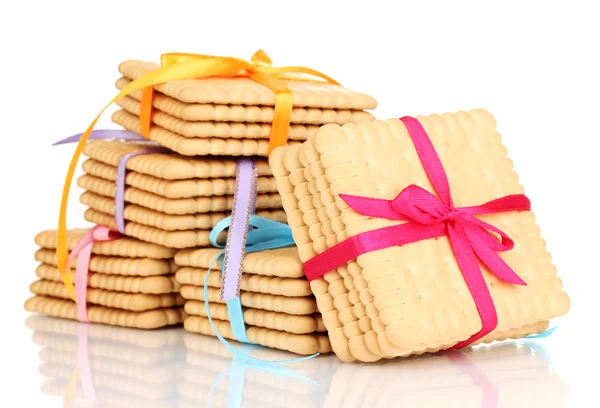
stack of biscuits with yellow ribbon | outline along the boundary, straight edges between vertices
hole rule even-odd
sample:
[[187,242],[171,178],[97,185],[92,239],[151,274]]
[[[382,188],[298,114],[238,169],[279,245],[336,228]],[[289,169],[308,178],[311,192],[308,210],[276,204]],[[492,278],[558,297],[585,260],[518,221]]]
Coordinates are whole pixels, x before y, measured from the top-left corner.
[[[122,109],[113,114],[112,120],[130,131],[144,135],[148,139],[183,155],[189,156],[220,155],[243,156],[265,156],[276,146],[301,142],[314,134],[321,125],[331,123],[342,124],[373,120],[373,116],[364,110],[374,109],[377,104],[374,98],[342,87],[329,77],[319,74],[320,79],[310,80],[304,77],[279,74],[276,69],[268,66],[270,61],[264,52],[258,51],[250,64],[237,60],[229,65],[239,64],[239,74],[234,67],[228,76],[214,76],[198,79],[174,80],[156,85],[152,88],[136,89],[116,102]],[[118,68],[122,76],[115,84],[120,91],[127,91],[134,81],[156,72],[164,72],[170,68],[188,67],[194,70],[195,64],[207,61],[203,56],[167,56],[162,57],[162,67],[152,62],[136,61],[124,61]],[[306,70],[314,75],[316,71]]]
[[[184,323],[186,330],[196,333],[215,336],[216,329],[224,338],[257,344],[303,355],[331,352],[329,340],[308,281],[304,276],[302,266],[295,246],[245,254],[243,261],[241,278],[239,284],[243,321],[232,322],[228,309],[233,306],[221,299],[222,271],[222,262],[218,260],[221,250],[217,248],[191,249],[182,250],[175,256],[175,261],[180,268],[177,272],[176,279],[181,286],[181,294],[186,299],[185,310],[188,315]],[[212,320],[212,325],[209,319],[208,311]]]
[[[58,269],[56,261],[56,231],[43,231],[36,236],[35,241],[39,248],[35,254],[35,259],[40,263],[36,269],[37,280],[31,284],[30,289],[35,296],[26,301],[25,308],[29,311],[61,318],[143,329],[152,329],[181,323],[185,316],[183,309],[183,300],[179,293],[179,286],[173,278],[177,268],[173,261],[175,250],[116,234],[105,242],[94,241],[97,226],[90,230],[69,230],[67,244],[74,258],[65,274]],[[78,242],[91,239],[91,254],[85,254],[86,248],[78,248]],[[72,301],[74,292],[86,297],[86,303]],[[75,285],[73,292],[68,291],[73,281]]]

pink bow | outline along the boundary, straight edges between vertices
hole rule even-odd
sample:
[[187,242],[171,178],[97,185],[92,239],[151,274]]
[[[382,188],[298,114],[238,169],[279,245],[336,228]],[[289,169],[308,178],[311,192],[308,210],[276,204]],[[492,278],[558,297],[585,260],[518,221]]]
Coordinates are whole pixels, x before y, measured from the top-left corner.
[[[424,129],[415,118],[405,117],[401,119],[406,125],[425,170],[439,197],[415,185],[408,185],[394,200],[388,200],[339,194],[341,198],[353,209],[362,215],[409,222],[358,234],[346,240],[318,255],[304,264],[304,271],[309,280],[315,279],[365,253],[442,236],[448,236],[460,268],[474,301],[482,321],[482,329],[467,340],[457,344],[454,348],[464,347],[491,332],[497,325],[496,310],[477,260],[481,260],[498,278],[508,283],[522,285],[527,285],[495,252],[511,250],[515,243],[501,230],[478,219],[473,215],[513,211],[530,211],[530,200],[522,194],[503,197],[477,206],[456,208],[452,201],[447,177],[440,160]],[[499,241],[492,233],[500,235]]]
[[89,266],[92,249],[94,242],[111,241],[121,237],[121,234],[104,226],[96,225],[87,231],[74,247],[69,257],[65,274],[68,274],[70,266],[75,258],[77,258],[76,267],[76,283],[75,288],[77,312],[77,317],[80,322],[89,322],[87,315],[87,300],[86,296]]

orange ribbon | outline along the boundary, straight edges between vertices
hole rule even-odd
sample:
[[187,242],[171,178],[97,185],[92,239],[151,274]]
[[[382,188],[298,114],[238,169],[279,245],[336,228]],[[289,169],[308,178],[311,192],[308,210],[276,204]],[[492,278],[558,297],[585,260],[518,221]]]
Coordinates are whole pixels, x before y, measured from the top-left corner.
[[[197,54],[173,53],[161,55],[161,67],[168,67],[184,66],[193,62],[203,62],[214,65],[214,70],[208,72],[204,75],[195,78],[212,76],[225,77],[246,77],[268,88],[274,92],[276,97],[274,108],[274,115],[267,155],[275,148],[286,144],[292,114],[293,100],[292,93],[283,80],[299,80],[320,81],[307,77],[293,76],[289,74],[303,74],[322,79],[329,83],[339,85],[335,80],[320,72],[309,68],[296,66],[280,67],[273,67],[271,58],[263,50],[259,50],[252,57],[250,61],[246,61],[229,57],[219,57]],[[149,86],[142,91],[140,118],[141,133],[145,138],[149,139],[151,120],[153,88]]]
[[[304,80],[322,82],[321,80],[333,84],[339,85],[335,80],[313,69],[296,66],[273,67],[271,60],[264,51],[258,50],[249,61],[235,58],[181,53],[170,53],[161,55],[161,67],[145,74],[126,85],[99,113],[81,136],[70,163],[63,187],[59,217],[56,249],[58,268],[62,271],[67,269],[68,258],[66,219],[69,193],[75,171],[85,144],[98,120],[108,107],[121,98],[137,90],[142,90],[142,99],[140,116],[142,133],[148,139],[150,130],[153,86],[176,80],[197,79],[211,77],[244,77],[249,78],[272,90],[276,95],[273,121],[267,155],[276,147],[286,144],[292,111],[293,99],[291,91],[283,80]],[[66,285],[72,298],[75,296],[71,285]],[[299,76],[297,74],[314,77]]]

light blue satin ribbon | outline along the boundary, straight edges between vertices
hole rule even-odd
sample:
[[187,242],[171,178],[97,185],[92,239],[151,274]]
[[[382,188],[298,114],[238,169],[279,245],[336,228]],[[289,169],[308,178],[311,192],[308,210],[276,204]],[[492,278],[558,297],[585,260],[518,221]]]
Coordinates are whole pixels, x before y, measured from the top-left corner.
[[525,339],[541,339],[546,338],[553,334],[558,327],[559,326],[555,326],[541,333],[536,334],[532,334],[525,337]]
[[[245,252],[249,253],[286,247],[295,245],[290,227],[286,224],[258,216],[252,215],[249,219],[249,226],[254,228],[248,230],[246,238]],[[229,227],[232,217],[227,217],[216,224],[209,234],[209,242],[215,247],[223,249],[210,265],[204,284],[204,299],[208,320],[217,337],[237,358],[259,365],[271,365],[297,362],[316,357],[319,353],[309,356],[285,360],[273,361],[257,359],[249,356],[242,348],[236,349],[219,333],[211,317],[208,298],[208,283],[211,271],[215,264],[223,258],[226,247],[218,242],[218,236]],[[241,303],[239,297],[227,301],[227,306],[230,322],[235,338],[240,342],[252,344],[247,338]]]

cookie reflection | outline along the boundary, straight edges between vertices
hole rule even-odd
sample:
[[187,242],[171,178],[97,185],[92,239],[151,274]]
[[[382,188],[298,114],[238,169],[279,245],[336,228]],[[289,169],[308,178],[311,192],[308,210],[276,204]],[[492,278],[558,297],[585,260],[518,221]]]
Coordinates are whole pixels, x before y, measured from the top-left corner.
[[[371,364],[344,364],[331,354],[281,367],[251,364],[245,360],[234,359],[216,338],[187,333],[180,328],[145,331],[98,325],[87,325],[40,316],[30,316],[26,323],[33,331],[32,340],[41,347],[39,371],[45,378],[41,386],[43,392],[70,407],[195,407],[200,406],[223,407],[391,407],[396,406],[435,407],[439,406],[482,407],[562,407],[570,389],[555,370],[541,342],[532,340],[499,343],[463,351],[393,360]],[[239,345],[250,355],[266,360],[279,360],[294,357],[287,352]]]

